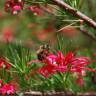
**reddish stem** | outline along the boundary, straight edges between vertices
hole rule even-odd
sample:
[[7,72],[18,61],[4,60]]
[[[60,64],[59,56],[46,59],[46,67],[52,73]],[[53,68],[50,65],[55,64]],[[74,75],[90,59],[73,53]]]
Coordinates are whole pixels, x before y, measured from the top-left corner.
[[87,23],[89,24],[87,25],[89,25],[95,29],[96,29],[96,22],[82,13],[74,8],[67,4],[63,1],[59,0],[52,0],[55,4],[61,8],[62,8],[75,16],[78,16],[79,17]]

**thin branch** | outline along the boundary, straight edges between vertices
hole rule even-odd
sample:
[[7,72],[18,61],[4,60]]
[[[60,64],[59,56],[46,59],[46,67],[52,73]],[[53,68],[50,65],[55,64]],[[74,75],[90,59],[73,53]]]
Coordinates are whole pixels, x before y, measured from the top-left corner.
[[59,0],[52,0],[53,2],[54,3],[61,8],[62,8],[75,16],[77,16],[81,18],[83,20],[89,25],[95,29],[96,29],[96,22],[82,13],[74,8],[67,4],[63,1]]
[[[96,41],[96,37],[91,34],[90,34],[91,33],[86,30],[87,30],[81,27],[79,29],[85,35],[92,39],[92,40]],[[55,16],[55,14],[50,11],[47,10],[45,7],[43,7],[43,10],[48,13]],[[80,21],[80,20],[76,20],[76,21]],[[75,21],[75,20],[74,20]]]

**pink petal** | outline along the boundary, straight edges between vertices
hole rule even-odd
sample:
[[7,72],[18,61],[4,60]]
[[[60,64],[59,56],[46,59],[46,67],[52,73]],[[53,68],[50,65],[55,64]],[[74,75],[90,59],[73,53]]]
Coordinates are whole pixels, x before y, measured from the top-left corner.
[[84,70],[87,70],[91,72],[96,72],[96,70],[91,68],[84,68]]
[[73,59],[74,56],[72,52],[69,52],[67,56],[65,58],[65,63],[69,63],[70,60]]

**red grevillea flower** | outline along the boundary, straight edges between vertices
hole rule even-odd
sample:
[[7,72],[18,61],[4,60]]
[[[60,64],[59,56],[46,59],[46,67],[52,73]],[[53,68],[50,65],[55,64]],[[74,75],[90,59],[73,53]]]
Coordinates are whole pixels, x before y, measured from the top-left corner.
[[48,78],[50,74],[52,74],[56,73],[56,71],[54,67],[55,66],[51,66],[47,65],[48,66],[45,66],[39,69],[38,72],[44,76],[46,78]]
[[80,87],[84,86],[84,82],[83,78],[78,77],[76,80],[76,82]]
[[11,65],[4,60],[5,59],[0,58],[0,68],[5,68],[9,70],[10,70],[11,66]]
[[22,9],[20,5],[15,5],[14,7],[13,5],[12,12],[14,14],[18,14],[16,13]]
[[5,27],[2,31],[4,32],[2,34],[5,41],[9,41],[9,42],[13,41],[14,37],[13,31],[12,28],[8,27]]
[[7,95],[12,94],[15,92],[15,91],[13,86],[9,84],[5,84],[4,86],[0,88],[0,93],[3,94],[9,94]]
[[72,52],[69,52],[67,56],[65,58],[63,55],[61,51],[58,51],[57,57],[56,55],[51,55],[46,58],[46,63],[47,65],[51,65],[55,66],[55,69],[60,72],[69,72],[67,71],[73,72],[77,72],[81,73],[83,70],[83,68],[81,67],[83,67],[88,64],[89,64],[88,59],[85,57],[81,57],[75,58]]
[[11,12],[13,14],[17,14],[19,10],[20,12],[22,10],[24,5],[24,1],[22,0],[7,0],[5,4],[5,11],[7,12]]
[[[68,53],[67,56],[64,56],[61,51],[58,51],[57,55],[51,54],[45,58],[44,62],[42,62],[46,64],[46,65],[36,71],[38,72],[43,75],[43,76],[47,78],[52,74],[56,73],[57,72],[73,72],[71,73],[75,72],[78,73],[79,76],[85,76],[86,75],[85,71],[88,70],[86,71],[96,72],[96,70],[89,68],[84,67],[89,64],[89,59],[88,58],[83,56],[79,57],[75,57],[73,53],[71,52]],[[39,61],[34,60],[36,61],[32,60],[34,61],[29,62],[32,63],[34,63],[35,61],[35,63]]]
[[41,15],[41,9],[39,7],[35,6],[29,6],[28,9],[34,13],[34,14],[38,16]]

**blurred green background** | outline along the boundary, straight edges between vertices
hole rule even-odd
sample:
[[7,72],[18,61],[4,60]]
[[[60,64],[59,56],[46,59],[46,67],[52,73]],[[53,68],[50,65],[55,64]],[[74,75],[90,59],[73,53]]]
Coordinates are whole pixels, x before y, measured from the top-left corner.
[[[61,23],[60,19],[62,19],[62,17],[54,17],[54,16],[49,14],[45,12],[40,16],[34,16],[31,12],[26,9],[25,9],[17,15],[13,15],[9,13],[4,12],[4,4],[6,0],[0,0],[0,40],[2,43],[6,41],[6,39],[10,39],[8,40],[14,43],[17,42],[19,42],[21,40],[23,44],[28,46],[30,47],[34,46],[33,47],[37,44],[39,44],[44,43],[49,41],[49,38],[53,40],[55,43],[55,36],[54,32],[55,32],[60,28],[63,26],[65,26],[65,23],[68,24],[65,22]],[[79,31],[76,29],[72,29],[73,31],[73,33],[72,32],[68,32],[72,34],[73,34],[74,33],[76,36],[71,37],[72,42],[78,44],[80,41],[80,46],[89,47],[94,47],[96,41],[91,39],[87,36],[83,34]],[[96,20],[96,11],[95,13],[96,7],[96,0],[81,0],[80,11],[87,15],[88,16],[93,19]],[[90,27],[85,24],[84,26],[89,32],[90,33],[95,36],[96,34],[96,30]],[[50,10],[53,10],[51,7]],[[70,38],[70,37],[66,37],[69,38],[68,41]],[[65,29],[64,33],[66,31]],[[91,46],[88,45],[91,44]],[[71,19],[74,17],[70,18]],[[65,42],[66,44],[66,39]],[[59,20],[57,19],[59,18]],[[76,32],[77,31],[79,32]]]

